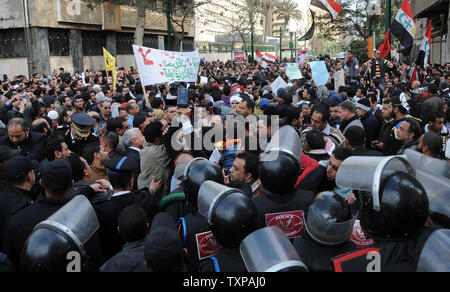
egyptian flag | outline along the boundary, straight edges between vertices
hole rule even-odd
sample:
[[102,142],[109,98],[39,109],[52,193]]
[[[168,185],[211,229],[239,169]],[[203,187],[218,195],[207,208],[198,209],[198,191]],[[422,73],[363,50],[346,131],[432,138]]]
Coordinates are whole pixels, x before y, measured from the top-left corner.
[[311,14],[312,18],[312,25],[308,32],[302,37],[298,40],[301,41],[306,41],[312,39],[314,35],[315,31],[315,13],[310,9]]
[[255,59],[258,63],[258,65],[264,68],[266,68],[270,66],[269,62],[263,59],[264,57],[264,56],[260,51],[256,49],[256,54]]
[[404,1],[396,16],[394,21],[390,29],[391,33],[399,39],[401,44],[404,48],[401,53],[405,56],[409,56],[413,45],[413,41],[415,33],[415,23],[411,7],[408,0],[404,0]]
[[263,60],[267,60],[267,61],[275,63],[278,59],[279,58],[268,53],[265,53],[263,57]]
[[416,61],[416,65],[419,66],[426,68],[428,67],[428,61],[430,53],[431,43],[432,22],[431,19],[428,25],[426,33],[422,42],[421,48],[418,57]]
[[391,50],[390,39],[390,30],[388,30],[383,42],[378,49],[381,53],[381,58],[386,58]]
[[337,18],[337,16],[343,12],[343,10],[339,4],[334,0],[312,0],[311,3],[311,4],[324,10],[328,10],[329,11],[331,15],[333,20]]

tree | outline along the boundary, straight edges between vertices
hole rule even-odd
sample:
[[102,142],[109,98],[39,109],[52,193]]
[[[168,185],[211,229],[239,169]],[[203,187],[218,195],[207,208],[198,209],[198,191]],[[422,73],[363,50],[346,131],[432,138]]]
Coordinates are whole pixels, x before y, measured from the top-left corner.
[[302,19],[302,14],[300,10],[297,2],[292,0],[281,0],[280,2],[276,2],[275,4],[275,8],[274,13],[277,14],[283,18],[284,22],[284,27],[283,32],[284,30],[285,32],[289,25],[291,19],[295,19],[299,21],[303,20]]
[[146,11],[149,4],[157,0],[94,0],[93,3],[88,3],[87,6],[92,9],[96,6],[100,5],[104,2],[112,2],[118,5],[135,6],[137,11],[137,17],[136,28],[134,36],[134,43],[138,45],[143,45],[143,41],[145,29],[145,25]]
[[[184,35],[185,35],[185,25],[188,20],[194,18],[196,11],[199,7],[211,2],[209,0],[203,0],[199,1],[193,0],[163,0],[162,3],[163,3],[164,11],[166,11],[166,14],[170,21],[170,25],[173,27],[175,26],[180,28],[181,33],[177,33],[176,29],[170,31],[173,33],[175,41],[175,51],[178,47],[182,51]],[[173,49],[172,47],[168,49]]]
[[273,12],[274,8],[277,3],[278,0],[275,1],[271,0],[261,0],[261,2],[262,8],[264,12],[263,12],[265,19],[264,38],[264,42],[266,42],[268,36],[273,36]]

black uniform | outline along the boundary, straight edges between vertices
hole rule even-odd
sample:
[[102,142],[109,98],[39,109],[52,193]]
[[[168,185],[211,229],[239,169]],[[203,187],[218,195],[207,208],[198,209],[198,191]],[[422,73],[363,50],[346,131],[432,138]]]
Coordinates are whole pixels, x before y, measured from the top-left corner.
[[7,186],[0,194],[0,251],[4,251],[3,246],[7,224],[12,216],[17,212],[33,203],[33,197],[32,193],[26,190],[11,186]]
[[199,263],[198,248],[196,239],[196,235],[209,231],[208,223],[206,218],[199,213],[198,210],[193,210],[188,213],[182,218],[180,218],[179,225],[180,223],[179,234],[182,240],[184,246],[188,251],[187,267],[189,271],[194,272],[198,272],[199,268]]
[[127,207],[134,204],[141,206],[146,212],[150,223],[158,211],[156,203],[152,194],[148,187],[135,192],[128,192],[122,195],[117,196],[105,194],[104,200],[98,199],[93,206],[96,212],[100,225],[99,234],[105,258],[108,259],[120,252],[125,243],[122,237],[117,233],[118,219],[119,214]]
[[308,234],[304,234],[306,235],[296,238],[294,242],[294,246],[299,255],[302,260],[308,267],[311,271],[322,272],[332,272],[333,268],[330,260],[334,257],[348,252],[357,249],[357,248],[352,242],[348,241],[338,246],[326,246],[315,242],[309,238]]
[[[32,232],[35,226],[48,218],[71,200],[68,198],[47,198],[40,195],[35,203],[13,215],[8,225],[5,244],[5,252],[11,259],[17,269],[19,269],[22,249],[26,241]],[[90,258],[89,262],[88,271],[97,271],[104,261],[98,236],[96,232],[84,246]]]
[[252,199],[257,208],[258,212],[259,222],[259,227],[262,228],[266,227],[266,214],[280,213],[284,212],[295,211],[306,211],[309,204],[314,197],[314,193],[300,189],[295,190],[289,194],[285,195],[270,194],[268,191],[263,189],[261,195]]
[[93,143],[99,143],[100,141],[98,137],[93,133],[91,133],[88,137],[84,139],[78,140],[73,139],[71,134],[71,130],[67,130],[64,134],[64,141],[68,146],[69,149],[74,153],[82,153],[83,148],[87,145]]
[[230,249],[226,249],[218,254],[205,260],[200,263],[200,272],[220,272],[237,273],[248,272],[244,262],[240,254],[239,250]]
[[128,243],[124,246],[121,252],[120,252],[109,260],[100,268],[100,272],[149,272],[149,269],[145,265],[144,249],[145,245],[145,239],[139,241]]

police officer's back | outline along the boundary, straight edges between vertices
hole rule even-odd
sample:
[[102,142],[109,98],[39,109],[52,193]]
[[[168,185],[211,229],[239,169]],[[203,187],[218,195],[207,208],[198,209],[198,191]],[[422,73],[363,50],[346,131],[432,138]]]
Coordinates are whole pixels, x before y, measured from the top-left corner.
[[153,194],[157,189],[160,184],[154,184],[154,189],[145,188],[135,192],[132,191],[133,185],[133,173],[138,167],[136,161],[125,156],[126,157],[115,156],[107,161],[105,165],[108,170],[108,177],[113,189],[113,194],[109,193],[105,193],[103,198],[97,198],[93,205],[100,222],[100,228],[99,233],[101,240],[105,258],[109,259],[120,251],[125,242],[121,236],[117,233],[118,217],[121,211],[126,207],[133,204],[140,205],[146,212],[150,223],[157,212],[157,203],[154,199]]
[[[16,267],[19,268],[20,264],[22,248],[36,225],[45,220],[72,200],[68,197],[68,193],[72,185],[72,174],[70,164],[65,160],[59,160],[50,163],[44,170],[41,178],[43,186],[45,190],[45,195],[40,195],[36,201],[31,205],[12,216],[8,224],[5,245],[5,251],[11,259]],[[86,243],[85,248],[90,258],[86,271],[97,271],[100,266],[103,262],[103,254],[99,243],[97,234],[95,233],[90,240]],[[89,186],[79,192],[82,193],[94,192]]]

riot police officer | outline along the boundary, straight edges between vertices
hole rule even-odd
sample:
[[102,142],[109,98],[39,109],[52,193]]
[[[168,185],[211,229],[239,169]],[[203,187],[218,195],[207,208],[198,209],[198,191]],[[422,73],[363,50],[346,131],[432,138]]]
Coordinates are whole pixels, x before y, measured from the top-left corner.
[[223,250],[212,256],[200,263],[200,272],[246,272],[247,270],[239,251],[239,246],[243,239],[259,228],[256,207],[250,198],[242,192],[211,181],[206,181],[200,188],[198,200],[199,212],[207,218],[209,226],[214,238]]
[[77,196],[50,217],[35,226],[30,236],[24,246],[22,254],[21,264],[23,272],[79,272],[88,271],[89,266],[92,254],[92,243],[88,243],[91,239],[99,240],[94,236],[98,230],[99,224],[95,211],[87,198],[83,196]]
[[81,113],[76,113],[71,116],[72,122],[68,130],[63,129],[55,131],[63,135],[63,138],[66,143],[71,151],[75,153],[82,153],[83,148],[87,145],[93,143],[99,143],[99,139],[92,131],[95,124],[95,120],[87,114]]
[[[198,196],[200,187],[204,182],[209,180],[223,184],[224,180],[221,170],[217,165],[203,158],[197,158],[190,161],[184,169],[183,178],[183,187],[184,193],[176,193],[171,195],[160,204],[160,211],[169,211],[172,215],[179,214],[175,219],[178,220],[179,232],[183,242],[184,247],[188,250],[187,266],[190,272],[197,272],[200,259],[203,259],[200,250],[199,242],[203,238],[211,238],[212,233],[209,230],[208,223],[205,217],[198,212]],[[217,251],[218,246],[211,244],[203,251],[207,254],[213,254]],[[177,212],[172,211],[174,208],[180,211]],[[182,207],[179,207],[181,202]]]
[[336,256],[356,249],[356,246],[349,240],[351,235],[356,216],[354,218],[350,207],[343,197],[331,192],[326,192],[318,194],[309,207],[307,212],[306,221],[306,234],[295,239],[294,245],[303,262],[308,266],[311,271],[332,271],[332,267],[330,263],[330,259]]
[[[379,261],[372,269],[378,271],[415,271],[417,267],[417,257],[426,229],[425,224],[429,215],[429,202],[426,191],[422,185],[414,176],[414,170],[404,158],[399,156],[391,157],[350,157],[341,164],[336,179],[337,186],[363,191],[360,194],[361,206],[359,215],[361,227],[366,235],[374,239],[375,251],[378,255]],[[367,262],[354,260],[359,257],[345,255],[346,258],[359,265],[359,271],[368,271]],[[358,269],[353,265],[345,265],[345,260],[341,257],[334,260],[339,263],[340,267],[351,266],[352,270]],[[360,256],[366,255],[359,253]]]
[[272,226],[277,226],[284,230],[290,239],[303,235],[305,231],[303,219],[303,213],[315,195],[311,192],[294,188],[301,173],[301,158],[303,149],[299,133],[292,126],[285,126],[276,132],[266,150],[260,157],[260,179],[263,189],[261,195],[253,199],[258,210],[259,224],[260,228]]

